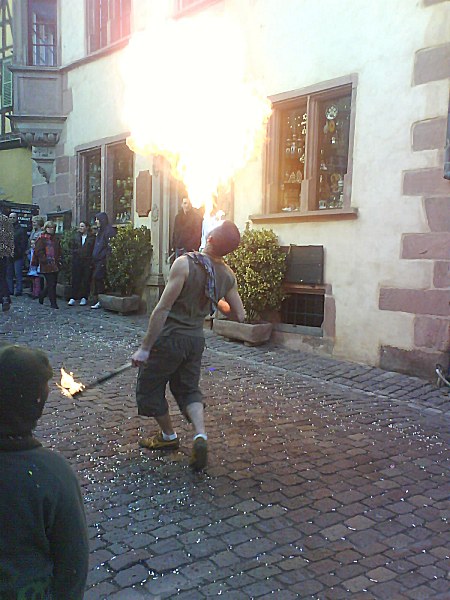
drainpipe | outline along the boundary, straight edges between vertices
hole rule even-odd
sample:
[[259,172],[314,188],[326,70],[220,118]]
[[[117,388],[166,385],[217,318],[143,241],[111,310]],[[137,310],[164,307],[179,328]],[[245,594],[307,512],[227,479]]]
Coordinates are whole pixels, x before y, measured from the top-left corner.
[[449,101],[448,118],[447,123],[447,127],[446,142],[444,156],[444,175],[443,175],[445,179],[450,180],[450,99]]

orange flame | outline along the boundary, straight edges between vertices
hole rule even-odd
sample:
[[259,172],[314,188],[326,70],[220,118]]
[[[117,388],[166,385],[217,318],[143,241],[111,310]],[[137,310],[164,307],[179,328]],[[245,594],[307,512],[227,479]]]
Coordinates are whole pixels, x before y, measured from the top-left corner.
[[76,382],[73,377],[73,372],[68,373],[61,367],[61,384],[56,384],[57,386],[65,396],[70,397],[77,392],[82,391],[86,386],[80,382]]
[[219,185],[227,186],[230,179],[251,159],[260,153],[265,139],[266,124],[271,112],[271,103],[247,73],[247,50],[242,30],[228,18],[203,14],[195,17],[169,21],[159,21],[151,27],[134,35],[124,53],[121,67],[125,87],[124,118],[131,135],[126,142],[133,151],[143,155],[164,156],[170,164],[172,175],[184,183],[194,206],[206,205],[206,215],[211,213],[213,196]]

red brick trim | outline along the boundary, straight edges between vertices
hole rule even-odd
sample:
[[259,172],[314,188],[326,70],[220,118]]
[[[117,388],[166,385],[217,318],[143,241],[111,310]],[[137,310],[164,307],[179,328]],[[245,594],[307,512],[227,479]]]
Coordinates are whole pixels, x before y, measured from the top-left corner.
[[434,266],[433,279],[433,284],[435,288],[450,288],[450,261],[437,261]]
[[69,172],[69,157],[65,155],[66,156],[61,156],[56,158],[55,161],[55,165],[56,175]]
[[407,350],[400,348],[388,346],[382,346],[380,350],[380,367],[387,370],[395,371],[428,379],[435,381],[436,377],[435,372],[435,366],[438,362],[443,365],[446,370],[448,362],[448,354],[441,352],[436,352],[416,349],[412,350]]
[[422,84],[433,81],[441,80],[450,77],[450,43],[423,49],[416,52],[413,76],[414,85]]
[[403,174],[403,180],[402,191],[403,195],[420,196],[424,195],[435,196],[450,196],[450,181],[444,179],[442,166],[438,168],[429,168],[406,171]]
[[449,197],[433,198],[434,197],[425,198],[424,203],[428,224],[431,231],[438,232],[450,232],[450,195]]
[[444,352],[450,349],[450,320],[443,318],[436,318],[424,316],[418,316],[414,322],[414,341],[416,346]]
[[445,232],[433,233],[413,233],[404,235],[402,241],[402,250],[401,257],[407,259],[450,260],[450,233]]
[[441,316],[448,317],[450,310],[450,290],[437,290],[433,289],[425,290],[404,289],[390,288],[380,288],[379,306],[380,310],[396,311],[419,315]]
[[417,122],[412,125],[412,147],[414,151],[418,151],[432,149],[443,149],[445,145],[445,141],[447,124],[447,119],[443,117],[438,117],[431,119]]

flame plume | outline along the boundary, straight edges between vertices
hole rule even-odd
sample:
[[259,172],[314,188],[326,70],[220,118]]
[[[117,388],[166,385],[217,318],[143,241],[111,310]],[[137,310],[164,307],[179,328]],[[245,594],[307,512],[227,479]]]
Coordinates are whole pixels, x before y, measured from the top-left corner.
[[133,36],[124,54],[121,69],[125,88],[124,97],[124,120],[131,134],[126,143],[135,152],[143,155],[164,156],[170,164],[173,176],[184,183],[194,206],[206,205],[206,214],[210,213],[212,198],[219,185],[227,185],[230,179],[251,159],[260,153],[265,139],[266,126],[271,110],[271,104],[249,75],[247,68],[247,50],[243,33],[240,27],[228,18],[203,14],[190,18],[168,21],[159,20],[151,27]]

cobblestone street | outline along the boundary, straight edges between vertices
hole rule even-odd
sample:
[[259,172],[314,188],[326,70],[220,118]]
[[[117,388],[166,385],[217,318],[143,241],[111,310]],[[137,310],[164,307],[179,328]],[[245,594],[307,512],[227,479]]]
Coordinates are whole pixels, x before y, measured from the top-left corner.
[[[156,429],[152,421],[137,416],[134,395],[136,370],[130,370],[74,400],[63,397],[54,386],[37,432],[43,443],[64,453],[78,473],[83,491],[90,531],[91,563],[86,600],[107,598],[126,600],[149,598],[194,600],[219,597],[230,600],[260,598],[425,600],[450,598],[449,563],[450,546],[448,454],[450,397],[446,391],[419,379],[356,364],[270,346],[251,348],[223,340],[208,331],[202,374],[209,439],[209,464],[206,474],[193,474],[187,465],[192,443],[192,433],[172,402],[174,421],[182,442],[178,452],[160,455],[137,447],[139,430],[151,433]],[[126,317],[79,307],[70,308],[61,300],[58,312],[25,297],[15,298],[10,312],[0,315],[0,343],[17,343],[43,348],[49,355],[57,379],[62,365],[85,384],[128,361],[148,323],[145,315]]]

